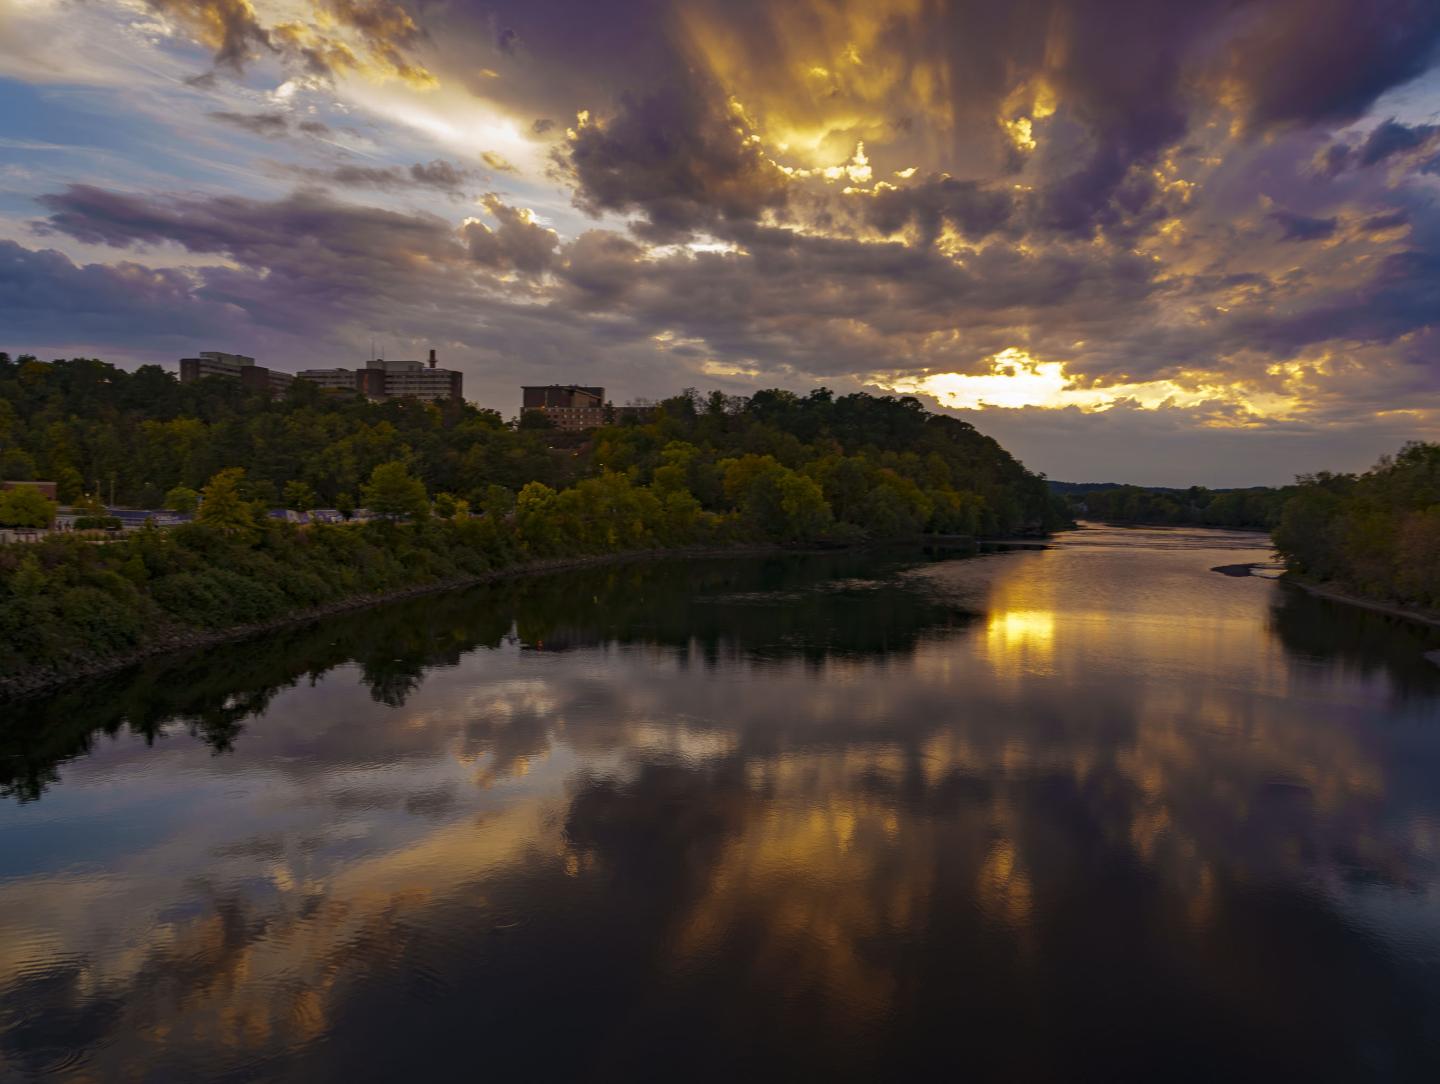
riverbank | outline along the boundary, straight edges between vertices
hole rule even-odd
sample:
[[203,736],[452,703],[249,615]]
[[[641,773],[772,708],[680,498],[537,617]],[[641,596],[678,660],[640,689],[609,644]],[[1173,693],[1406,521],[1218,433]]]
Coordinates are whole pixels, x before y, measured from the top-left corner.
[[685,547],[637,550],[563,558],[538,559],[483,573],[353,596],[286,614],[271,620],[210,629],[197,628],[176,623],[161,630],[143,644],[124,651],[94,656],[87,660],[68,660],[63,664],[36,666],[18,674],[0,675],[0,702],[19,700],[47,693],[71,682],[103,676],[162,655],[236,642],[293,626],[402,599],[557,572],[645,560],[760,556],[807,551],[775,544],[743,544],[727,547]]
[[1312,595],[1340,602],[1434,627],[1440,627],[1440,612],[1370,598],[1349,592],[1329,584],[1323,584],[1297,576],[1293,573],[1287,573],[1280,577],[1281,582],[1290,584]]
[[[1278,576],[1258,576],[1257,570],[1273,571],[1282,566],[1253,562],[1212,567],[1210,571],[1232,577],[1254,576],[1275,579],[1315,596],[1435,627],[1440,627],[1440,612],[1371,598],[1344,590],[1331,584],[1313,581],[1291,572],[1284,572]],[[1440,659],[1433,659],[1438,665]]]

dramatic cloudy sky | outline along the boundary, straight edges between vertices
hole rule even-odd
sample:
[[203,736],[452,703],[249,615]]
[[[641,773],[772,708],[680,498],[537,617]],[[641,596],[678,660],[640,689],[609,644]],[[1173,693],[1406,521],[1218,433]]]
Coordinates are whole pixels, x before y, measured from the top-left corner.
[[279,368],[362,361],[369,351],[414,358],[430,347],[465,373],[469,398],[514,413],[520,382],[603,383],[617,403],[695,386],[743,393],[760,386],[915,391],[994,435],[1035,468],[1060,479],[1225,484],[1283,481],[1298,470],[1363,468],[1405,440],[1440,436],[1440,4],[1430,0],[637,0],[0,0],[0,349],[51,356],[87,353],[130,365],[216,348],[250,353]]

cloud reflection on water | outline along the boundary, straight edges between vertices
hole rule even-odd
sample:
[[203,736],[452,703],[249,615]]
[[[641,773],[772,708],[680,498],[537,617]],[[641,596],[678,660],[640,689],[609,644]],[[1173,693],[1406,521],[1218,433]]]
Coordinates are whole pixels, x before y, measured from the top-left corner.
[[[754,585],[712,617],[719,638],[666,635],[679,588],[654,586],[627,633],[570,617],[567,650],[536,651],[509,640],[452,655],[393,706],[371,696],[352,665],[273,692],[222,757],[185,736],[108,741],[68,764],[40,801],[3,807],[0,840],[14,841],[0,879],[0,1053],[14,1069],[40,1068],[81,1052],[96,1073],[136,1063],[186,1075],[257,1071],[328,1077],[400,1063],[391,1025],[448,1060],[474,1035],[505,1065],[553,1024],[569,1038],[538,1056],[551,1069],[633,1070],[638,1036],[657,1027],[709,1050],[776,1052],[782,1033],[797,1066],[861,1075],[952,1002],[978,1065],[1041,1016],[1037,990],[1072,1016],[1059,1038],[1110,1013],[1209,1007],[1218,1058],[1249,1034],[1223,1022],[1247,1017],[1273,1025],[1273,1037],[1243,1049],[1261,1059],[1280,1049],[1292,1024],[1346,1014],[1402,1045],[1427,1016],[1386,1015],[1402,994],[1434,1006],[1440,927],[1414,913],[1440,896],[1440,822],[1426,772],[1440,764],[1435,685],[1409,668],[1403,630],[1376,624],[1367,667],[1317,652],[1316,612],[1303,652],[1286,641],[1288,597],[1276,583],[1211,576],[1212,552],[1165,548],[1163,535],[1116,548],[1083,533],[1047,550],[874,571],[869,587],[807,593],[792,570],[775,605]],[[1305,992],[1306,952],[1349,975],[1347,988]],[[1015,1075],[1049,1075],[1060,1051],[1021,1051]],[[1109,967],[1123,986],[1098,998],[1077,975]],[[695,1057],[655,1042],[653,1066],[682,1067]],[[845,650],[835,629],[870,645],[882,629],[894,649]],[[1361,949],[1354,925],[1412,958]],[[1258,973],[1242,961],[1264,944],[1273,967]],[[1359,1064],[1343,1043],[1334,1064]]]

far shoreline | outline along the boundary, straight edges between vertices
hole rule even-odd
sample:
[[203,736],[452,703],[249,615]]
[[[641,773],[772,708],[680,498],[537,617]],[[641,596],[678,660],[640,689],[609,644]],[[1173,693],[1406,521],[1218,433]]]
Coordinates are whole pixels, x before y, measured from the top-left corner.
[[74,683],[113,674],[152,658],[240,642],[274,631],[404,599],[560,572],[641,561],[710,559],[834,553],[839,551],[902,545],[973,547],[1043,541],[1034,539],[981,539],[957,535],[923,535],[832,545],[787,545],[776,543],[744,543],[731,546],[682,547],[638,550],[526,561],[480,574],[356,596],[291,613],[266,622],[212,629],[173,627],[148,643],[121,653],[96,657],[88,663],[48,666],[0,677],[0,704],[30,699],[50,693]]
[[278,630],[398,600],[550,573],[633,561],[669,558],[694,559],[774,555],[786,553],[819,552],[823,550],[792,549],[779,545],[743,545],[734,547],[713,547],[640,550],[528,561],[481,574],[353,596],[324,605],[290,613],[270,621],[215,629],[173,628],[148,643],[125,652],[97,657],[91,663],[44,667],[0,677],[0,703],[18,701],[46,694],[73,683],[111,674],[160,655],[176,654],[243,640]]

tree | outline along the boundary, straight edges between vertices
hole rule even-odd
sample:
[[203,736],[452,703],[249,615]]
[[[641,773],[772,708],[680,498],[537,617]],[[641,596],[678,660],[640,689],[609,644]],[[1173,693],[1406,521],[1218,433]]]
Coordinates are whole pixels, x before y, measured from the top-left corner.
[[23,558],[10,579],[10,590],[17,596],[23,598],[37,598],[43,595],[48,585],[48,578],[32,552]]
[[411,475],[403,461],[392,461],[375,467],[362,491],[362,500],[372,514],[392,519],[405,517],[422,518],[429,514],[429,501],[423,482]]
[[355,505],[354,500],[350,493],[346,492],[340,492],[335,499],[335,508],[342,515],[344,519],[349,520],[353,515],[355,511]]
[[725,494],[751,528],[770,538],[790,541],[816,538],[832,524],[832,513],[821,488],[814,480],[785,467],[771,455],[747,455],[721,462]]
[[34,480],[36,471],[36,466],[33,457],[21,449],[13,448],[0,455],[0,480]]
[[198,516],[200,522],[226,536],[244,542],[252,541],[258,532],[254,506],[242,496],[242,486],[245,480],[245,471],[241,468],[228,468],[215,474],[204,488]]
[[56,504],[48,499],[38,488],[30,486],[20,486],[0,493],[0,526],[10,527],[43,528],[50,526],[54,519]]
[[303,481],[293,480],[286,483],[283,492],[283,501],[286,508],[292,511],[304,513],[309,511],[316,507],[318,500],[313,488]]
[[90,517],[104,517],[108,515],[108,510],[97,494],[85,494],[74,502],[73,509],[79,516]]
[[65,466],[55,472],[55,480],[57,484],[57,497],[62,504],[67,504],[72,502],[84,493],[84,482],[79,472],[73,467]]
[[523,411],[518,421],[517,428],[521,430],[549,430],[555,428],[553,421],[544,411],[536,409]]
[[491,484],[486,487],[480,501],[480,506],[483,514],[497,519],[502,519],[508,516],[515,510],[516,502],[515,494],[501,485]]
[[169,510],[181,514],[194,514],[199,504],[200,495],[194,490],[183,485],[177,485],[166,493],[163,500],[164,507]]

